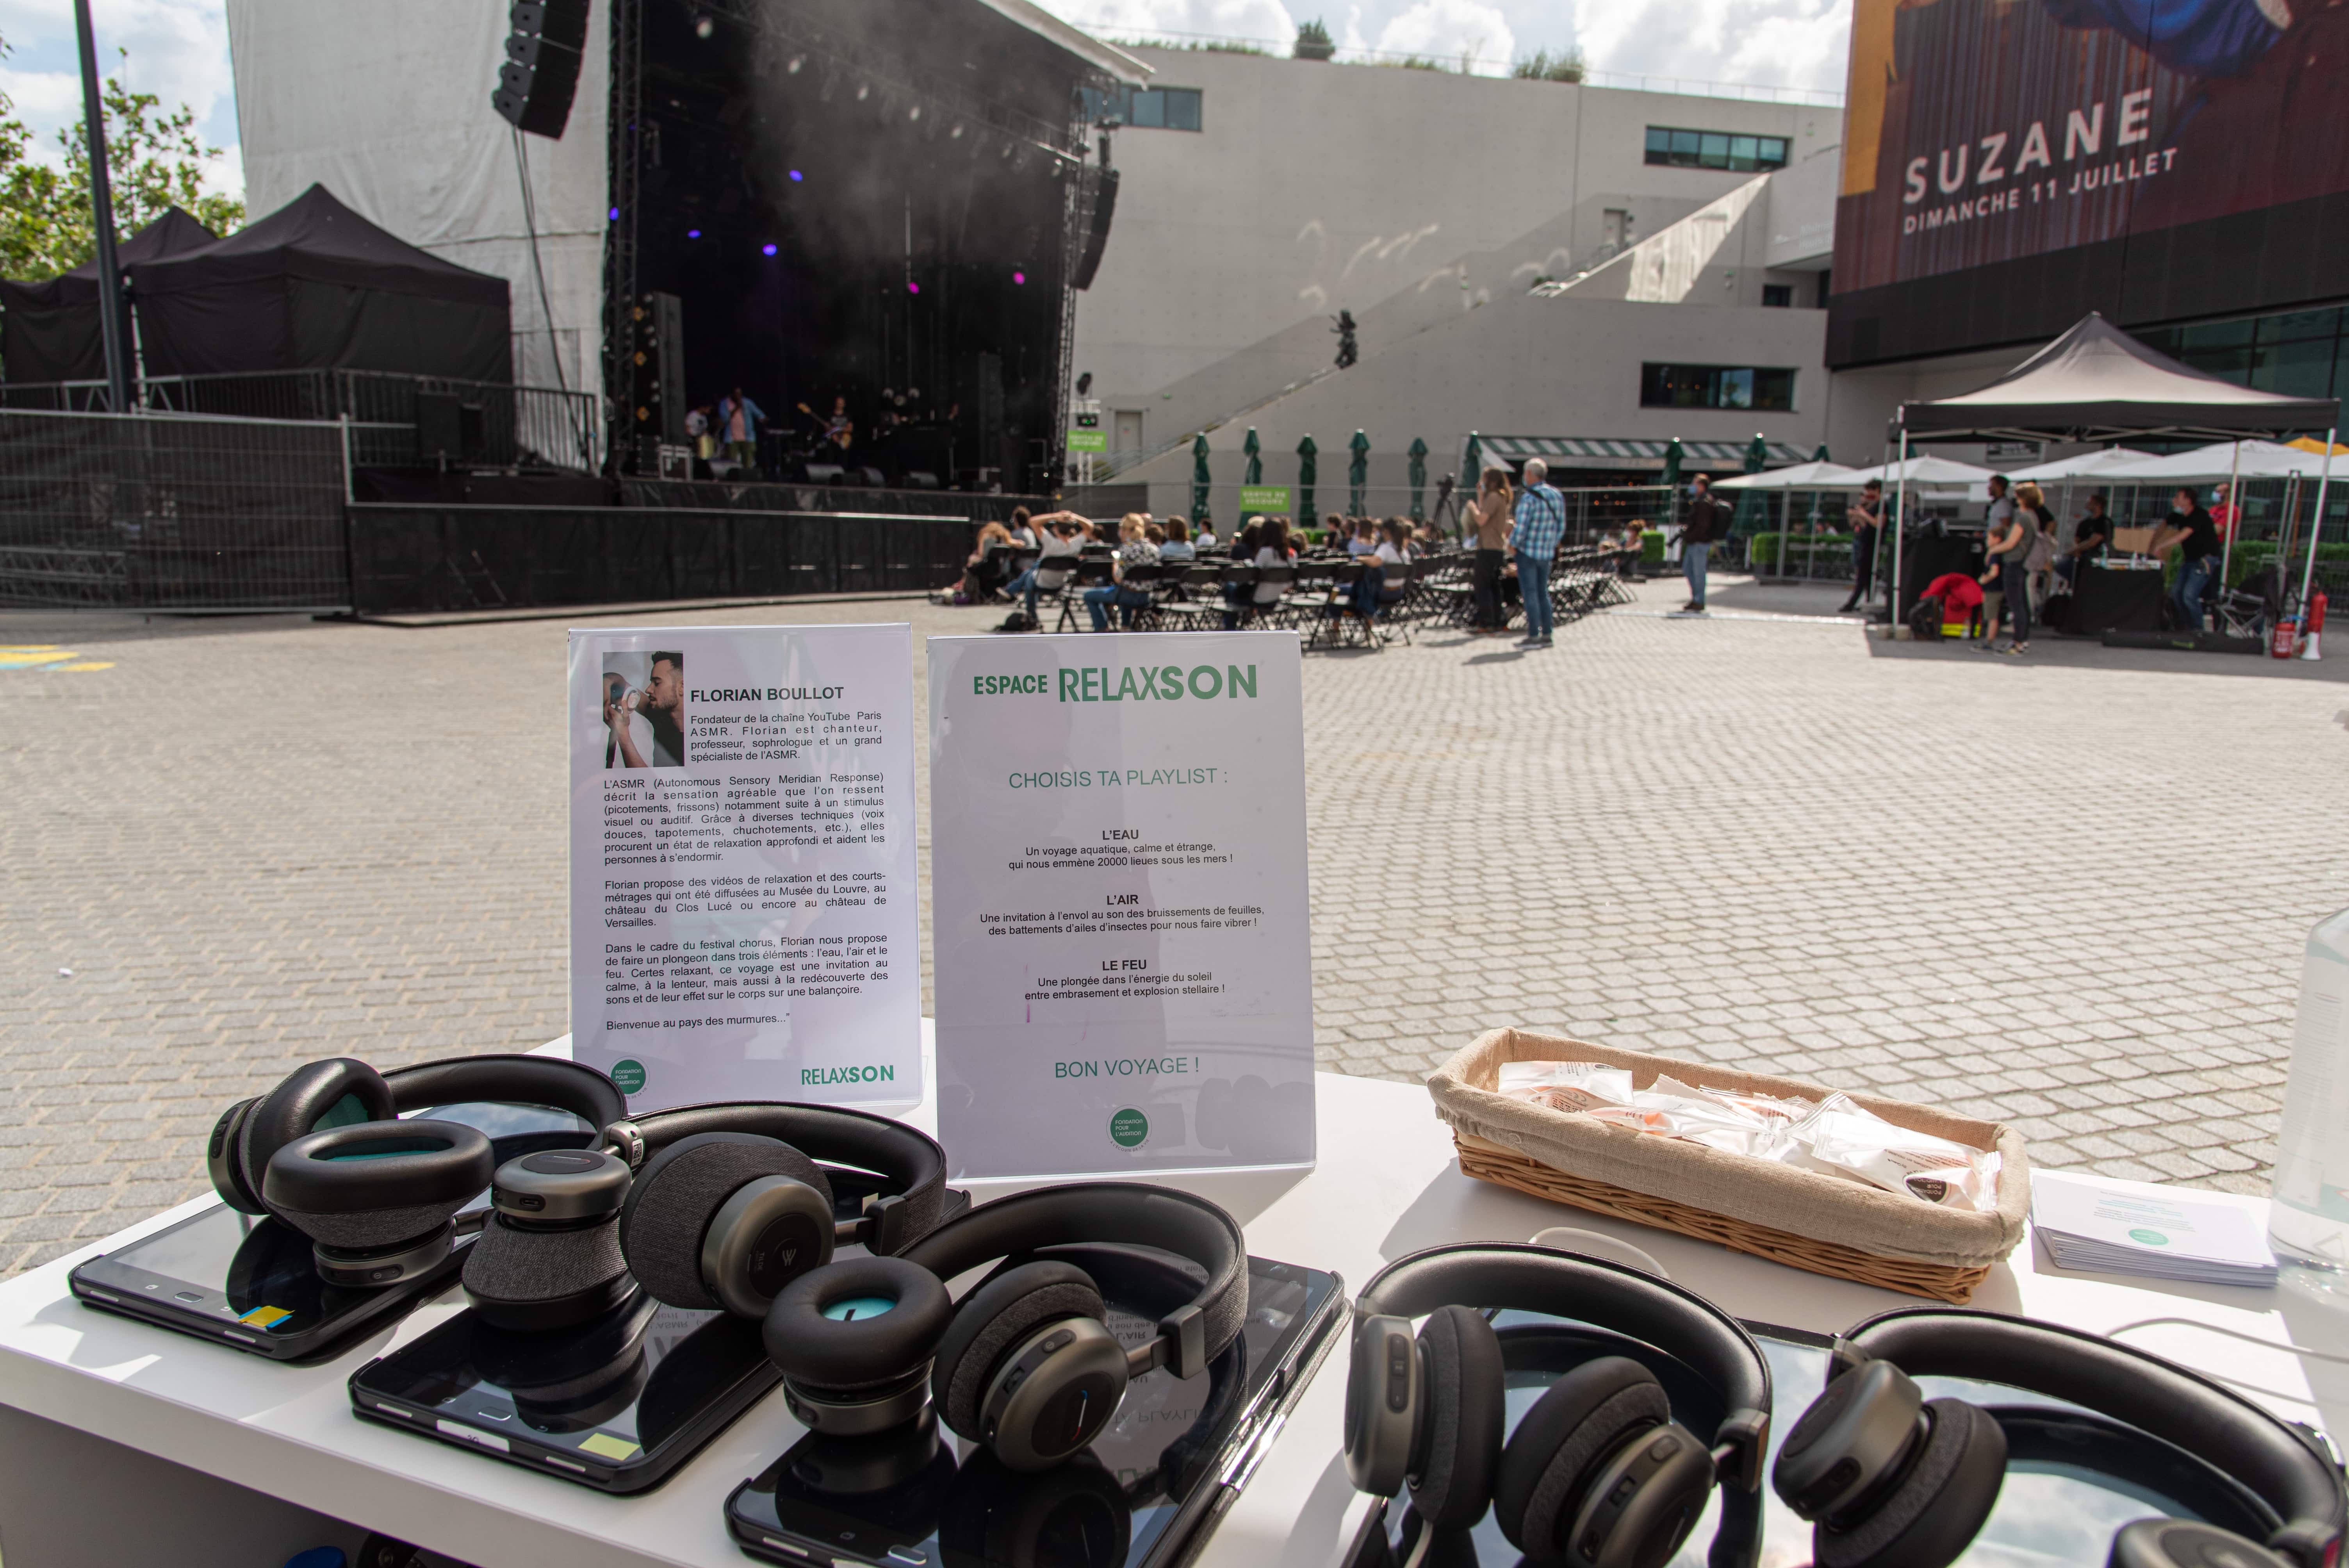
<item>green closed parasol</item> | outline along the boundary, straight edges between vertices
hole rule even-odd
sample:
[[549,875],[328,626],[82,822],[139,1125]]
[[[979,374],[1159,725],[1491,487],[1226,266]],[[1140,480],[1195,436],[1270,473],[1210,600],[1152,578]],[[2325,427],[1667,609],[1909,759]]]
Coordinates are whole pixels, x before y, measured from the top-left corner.
[[1192,510],[1194,523],[1203,522],[1208,517],[1210,483],[1209,446],[1204,430],[1195,437],[1192,448],[1194,461]]
[[1664,453],[1661,484],[1669,490],[1676,491],[1682,483],[1684,452],[1680,438],[1674,438],[1668,441]]
[[1243,447],[1246,461],[1244,483],[1249,486],[1262,485],[1262,470],[1261,449],[1257,430],[1252,427],[1247,429]]
[[1349,469],[1350,494],[1350,515],[1359,517],[1367,515],[1365,493],[1367,482],[1367,461],[1371,445],[1364,431],[1358,429],[1350,441],[1351,455]]
[[1472,431],[1467,439],[1461,473],[1461,487],[1464,493],[1474,494],[1479,490],[1483,468],[1481,438],[1478,433]]
[[1318,478],[1318,446],[1309,433],[1301,438],[1297,449],[1299,459],[1299,494],[1297,517],[1301,525],[1311,526],[1317,523],[1315,489]]
[[1409,461],[1410,514],[1415,522],[1425,518],[1424,493],[1426,480],[1426,459],[1430,452],[1423,439],[1415,436],[1407,452]]
[[[1768,521],[1769,500],[1761,491],[1747,491],[1739,498],[1733,531],[1743,533],[1753,532]],[[1756,432],[1743,459],[1743,471],[1749,475],[1760,473],[1767,468],[1770,457],[1768,442],[1763,434]]]

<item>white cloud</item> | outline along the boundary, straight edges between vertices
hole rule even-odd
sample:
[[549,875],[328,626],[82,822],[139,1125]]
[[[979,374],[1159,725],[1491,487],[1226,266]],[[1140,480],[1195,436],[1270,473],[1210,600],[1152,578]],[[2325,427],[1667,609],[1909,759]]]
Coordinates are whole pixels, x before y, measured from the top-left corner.
[[1850,10],[1845,0],[1575,0],[1576,36],[1594,69],[1703,81],[1843,89]]
[[1268,46],[1286,44],[1294,39],[1298,20],[1281,0],[1042,0],[1046,9],[1092,33],[1107,36],[1155,33],[1209,37],[1254,40]]
[[1415,0],[1405,9],[1391,17],[1379,32],[1376,48],[1388,53],[1425,56],[1453,65],[1468,58],[1478,74],[1500,74],[1507,70],[1516,48],[1514,34],[1501,8],[1484,0]]
[[[223,146],[223,157],[207,160],[207,187],[233,193],[242,191],[224,0],[109,0],[95,8],[100,74],[119,77],[130,90],[156,94],[165,110],[185,104],[193,113],[201,139]],[[0,70],[0,88],[16,101],[16,114],[36,131],[46,156],[54,146],[56,131],[69,129],[81,118],[78,52],[71,0],[0,0],[0,38],[10,47],[8,65]],[[128,50],[127,64],[116,50]]]

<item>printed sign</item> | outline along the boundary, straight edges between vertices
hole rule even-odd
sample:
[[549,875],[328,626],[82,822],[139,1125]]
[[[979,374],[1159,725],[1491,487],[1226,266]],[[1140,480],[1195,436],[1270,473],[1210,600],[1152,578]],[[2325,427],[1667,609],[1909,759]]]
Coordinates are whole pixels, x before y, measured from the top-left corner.
[[1247,512],[1287,513],[1290,509],[1291,488],[1287,486],[1263,485],[1243,485],[1240,489],[1240,509]]
[[1311,1163],[1316,1154],[1299,639],[1290,632],[931,639],[930,671],[934,950],[940,1135],[957,1177],[1062,1175]]
[[727,1099],[896,1104],[922,1098],[910,627],[902,625],[577,630],[570,634],[572,1016],[574,1058],[610,1073],[636,1112]]
[[1107,433],[1095,429],[1091,430],[1080,429],[1068,432],[1067,449],[1072,453],[1105,453],[1108,449]]

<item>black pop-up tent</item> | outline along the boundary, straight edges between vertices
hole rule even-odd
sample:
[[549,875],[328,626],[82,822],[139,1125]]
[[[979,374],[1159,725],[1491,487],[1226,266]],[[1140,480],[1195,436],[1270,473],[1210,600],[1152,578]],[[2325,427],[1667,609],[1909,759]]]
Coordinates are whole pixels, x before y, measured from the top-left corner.
[[[96,262],[92,261],[53,279],[35,283],[0,282],[0,375],[13,382],[32,383],[98,379],[106,376]],[[185,211],[173,207],[119,243],[118,253],[122,264],[161,259],[216,242],[219,237]]]
[[323,368],[378,370],[503,383],[511,381],[510,311],[506,281],[456,265],[398,239],[350,211],[322,186],[315,184],[291,203],[226,238],[192,251],[131,263],[128,269],[138,310],[142,359],[149,376]]
[[[2305,599],[2324,511],[2340,400],[2293,397],[2251,389],[2186,366],[2147,347],[2092,312],[2062,335],[2005,375],[1973,392],[1900,406],[1895,423],[1903,466],[1911,442],[2020,439],[2094,442],[2152,438],[2234,439],[2254,437],[2276,438],[2324,428],[2327,445],[2302,595]],[[1896,531],[1893,589],[1896,618],[1899,613],[1902,528]],[[1905,519],[1905,480],[1899,514]]]

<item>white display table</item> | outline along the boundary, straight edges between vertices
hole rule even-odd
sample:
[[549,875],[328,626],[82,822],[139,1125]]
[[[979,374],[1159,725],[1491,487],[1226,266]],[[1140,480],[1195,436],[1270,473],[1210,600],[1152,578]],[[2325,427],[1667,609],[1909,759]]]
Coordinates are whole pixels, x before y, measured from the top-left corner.
[[[80,1306],[66,1292],[71,1265],[210,1203],[209,1197],[0,1284],[0,1427],[10,1450],[0,1470],[0,1546],[10,1568],[160,1561],[166,1542],[173,1563],[278,1568],[277,1547],[353,1542],[298,1511],[382,1532],[486,1568],[519,1563],[741,1565],[720,1514],[726,1494],[787,1449],[801,1432],[778,1397],[768,1397],[656,1491],[614,1498],[353,1418],[344,1383],[355,1367],[435,1326],[462,1305],[454,1290],[326,1364],[292,1367]],[[1350,1295],[1386,1262],[1431,1244],[1474,1240],[1523,1241],[1548,1225],[1578,1225],[1635,1242],[1678,1279],[1744,1318],[1829,1333],[1914,1298],[1799,1272],[1692,1240],[1563,1208],[1463,1177],[1423,1088],[1326,1074],[1319,1079],[1319,1166],[1310,1172],[1214,1174],[1173,1182],[1224,1204],[1244,1223],[1252,1253],[1341,1273]],[[2109,1333],[2223,1378],[2286,1418],[2335,1426],[2349,1411],[2348,1324],[2282,1292],[2172,1285],[2059,1273],[2028,1240],[1978,1293],[1974,1305]],[[1201,1559],[1205,1564],[1331,1564],[1367,1504],[1348,1489],[1338,1449],[1345,1368],[1342,1348],[1324,1367]],[[2317,1355],[2264,1348],[2223,1331],[2271,1345],[2298,1344]],[[1015,1188],[999,1183],[973,1191],[980,1202]]]

